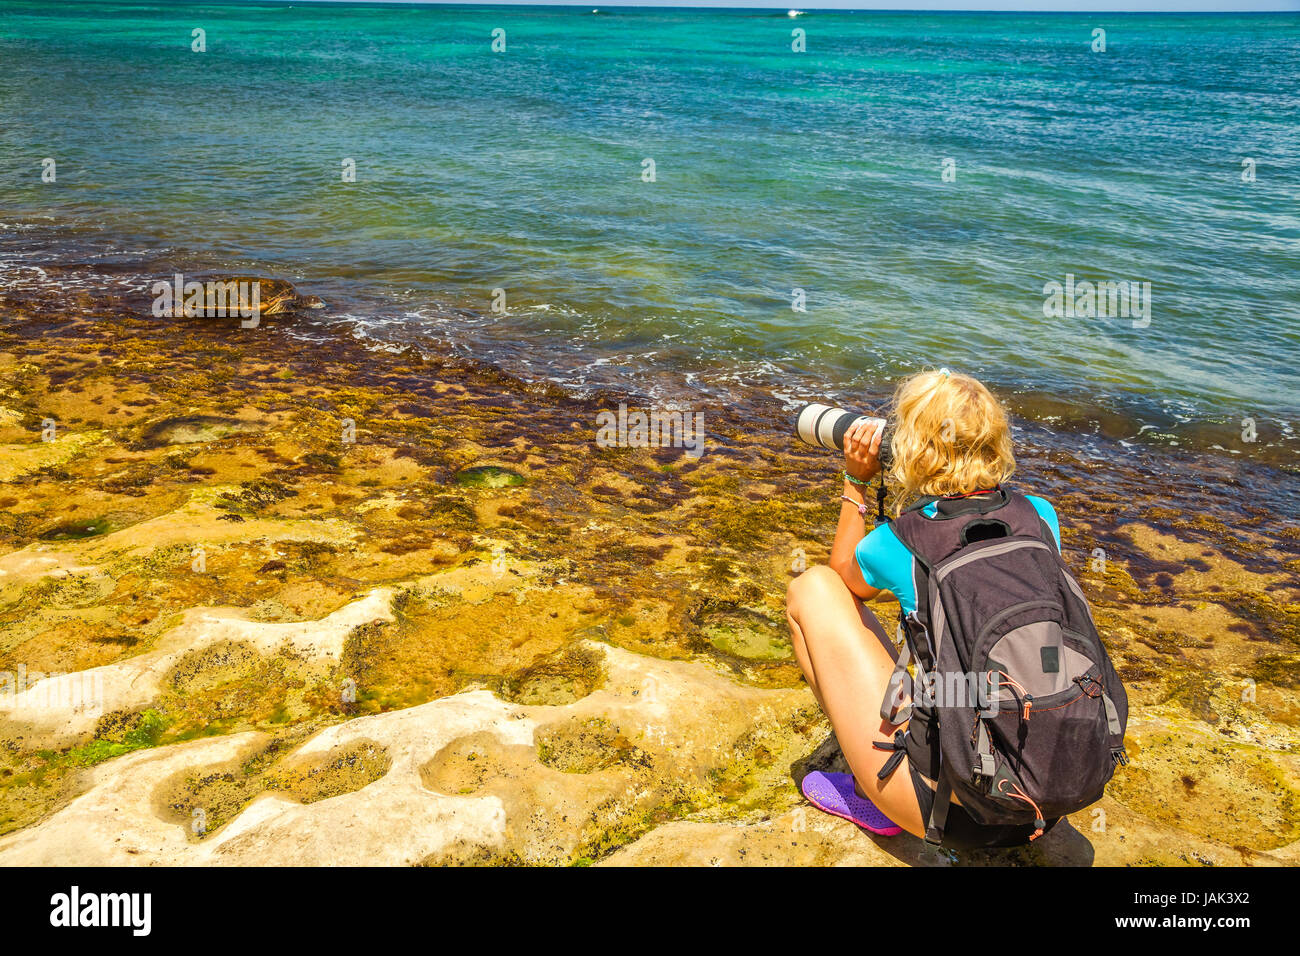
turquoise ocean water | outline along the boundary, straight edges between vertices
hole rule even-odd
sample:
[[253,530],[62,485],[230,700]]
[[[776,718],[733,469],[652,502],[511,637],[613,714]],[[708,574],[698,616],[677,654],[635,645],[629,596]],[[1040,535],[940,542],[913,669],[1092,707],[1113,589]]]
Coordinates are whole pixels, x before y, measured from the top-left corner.
[[[143,280],[175,271],[242,271],[286,277],[327,300],[325,318],[347,320],[380,339],[434,340],[530,376],[682,396],[875,396],[905,371],[938,364],[974,372],[1051,415],[1082,404],[1126,435],[1213,431],[1219,444],[1249,415],[1270,444],[1294,442],[1300,394],[1300,15],[1198,16],[850,13],[529,7],[0,0],[0,279],[18,286],[52,264],[80,264]],[[1079,280],[1151,283],[1149,325],[1123,317],[1044,316],[1045,282]],[[56,159],[57,182],[41,182],[43,158]],[[492,312],[493,289],[505,289],[506,313]],[[191,51],[193,29],[205,30],[206,53]],[[1106,30],[1106,52],[1092,52],[1093,29]],[[342,182],[342,160],[355,160],[356,183]],[[794,29],[805,30],[806,53],[792,51]],[[496,29],[505,30],[505,52],[491,49]],[[791,308],[795,288],[806,296],[806,312]],[[643,181],[644,160],[654,160],[655,182]]]

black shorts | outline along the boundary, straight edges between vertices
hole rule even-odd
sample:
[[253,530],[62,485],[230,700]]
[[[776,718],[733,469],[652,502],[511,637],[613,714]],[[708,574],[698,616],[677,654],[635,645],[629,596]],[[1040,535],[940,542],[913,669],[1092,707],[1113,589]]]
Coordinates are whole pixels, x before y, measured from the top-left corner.
[[[961,805],[953,803],[950,807],[944,828],[942,846],[948,849],[961,850],[1027,845],[1036,828],[1032,824],[1003,826],[982,825],[975,821]],[[935,791],[928,786],[921,774],[909,766],[923,822],[928,821],[935,797]],[[1046,821],[1045,833],[1058,822],[1059,818]]]

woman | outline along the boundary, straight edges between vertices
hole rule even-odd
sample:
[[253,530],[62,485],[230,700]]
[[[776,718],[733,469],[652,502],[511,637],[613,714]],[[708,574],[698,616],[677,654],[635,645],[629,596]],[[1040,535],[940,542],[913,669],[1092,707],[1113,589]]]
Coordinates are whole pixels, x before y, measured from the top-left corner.
[[[905,831],[924,837],[935,793],[905,759],[882,780],[877,775],[894,750],[886,748],[900,727],[882,720],[880,710],[898,654],[885,630],[864,603],[888,591],[907,614],[917,608],[911,555],[886,522],[863,536],[868,485],[880,470],[879,451],[883,426],[865,421],[854,426],[845,438],[845,470],[840,515],[828,566],[813,567],[790,583],[787,612],[795,656],[817,701],[830,720],[853,775],[812,772],[803,782],[804,792],[816,806],[885,836]],[[973,378],[942,370],[909,376],[896,390],[890,476],[899,492],[899,506],[916,497],[967,498],[994,494],[1016,467],[1006,413],[985,386]],[[1017,845],[1030,840],[1033,826],[980,826],[954,801],[948,813],[943,845],[953,848]],[[1055,537],[1059,549],[1059,528],[1054,510],[1044,499],[1026,495]],[[921,514],[932,516],[936,506],[932,503]]]

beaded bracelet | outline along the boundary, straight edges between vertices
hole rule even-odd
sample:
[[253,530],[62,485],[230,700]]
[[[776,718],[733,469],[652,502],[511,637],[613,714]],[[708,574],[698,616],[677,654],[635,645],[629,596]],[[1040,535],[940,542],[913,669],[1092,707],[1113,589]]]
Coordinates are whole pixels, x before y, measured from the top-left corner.
[[841,495],[841,500],[854,505],[860,516],[864,518],[867,516],[868,508],[865,502],[859,502],[845,495]]
[[844,474],[844,479],[855,485],[861,487],[866,487],[870,484],[870,480],[864,480],[853,477],[845,469]]

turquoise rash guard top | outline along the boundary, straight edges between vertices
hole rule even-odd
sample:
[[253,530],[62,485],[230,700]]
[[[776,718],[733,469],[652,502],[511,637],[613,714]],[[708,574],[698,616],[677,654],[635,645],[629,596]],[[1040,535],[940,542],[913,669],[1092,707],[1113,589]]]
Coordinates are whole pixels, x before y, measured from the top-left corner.
[[[890,524],[886,523],[876,527],[859,542],[855,550],[855,556],[865,582],[870,587],[890,591],[898,600],[905,615],[916,611],[916,597],[914,579],[914,558],[894,533]],[[1040,496],[1025,496],[1052,531],[1059,551],[1060,535],[1058,518],[1052,505]],[[922,515],[933,516],[936,510],[935,503],[922,508]]]

